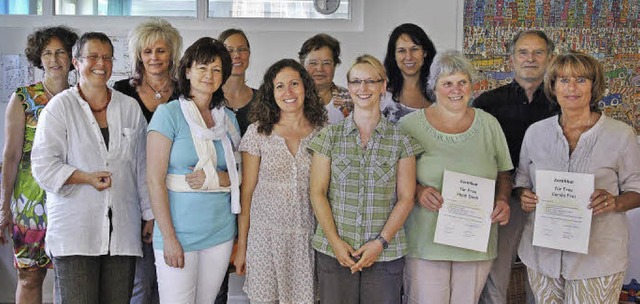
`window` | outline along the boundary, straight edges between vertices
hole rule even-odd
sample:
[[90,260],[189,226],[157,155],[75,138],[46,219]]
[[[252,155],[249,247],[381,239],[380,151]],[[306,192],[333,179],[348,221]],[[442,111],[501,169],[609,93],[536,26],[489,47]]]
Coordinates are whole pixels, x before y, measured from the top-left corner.
[[0,15],[42,15],[42,0],[19,0],[21,1],[13,0],[0,0]]
[[340,0],[338,8],[335,12],[329,15],[323,15],[316,10],[313,0],[209,0],[209,17],[238,18],[276,18],[299,19],[349,19],[349,0]]
[[198,8],[204,11],[208,5],[207,18],[250,18],[287,19],[341,19],[350,20],[349,0],[333,0],[333,2],[339,3],[338,8],[333,14],[324,15],[316,11],[313,0],[55,0],[55,6],[54,11],[56,15],[88,15],[111,16],[147,16],[198,17]]
[[196,5],[198,0],[55,0],[55,15],[88,15],[111,16],[168,16],[191,17],[197,17]]

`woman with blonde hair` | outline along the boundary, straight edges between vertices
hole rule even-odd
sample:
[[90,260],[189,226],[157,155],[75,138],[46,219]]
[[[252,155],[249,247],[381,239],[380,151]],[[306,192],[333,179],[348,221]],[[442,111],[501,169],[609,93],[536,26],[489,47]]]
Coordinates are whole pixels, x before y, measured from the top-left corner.
[[[152,18],[135,26],[129,34],[129,47],[132,69],[132,77],[118,81],[114,85],[114,89],[135,99],[148,123],[159,105],[178,98],[178,91],[176,77],[176,72],[182,46],[182,39],[178,30],[167,21],[159,18]],[[158,303],[158,290],[151,234],[153,229],[153,221],[148,222],[143,221],[142,231],[143,243],[143,257],[137,259],[134,287],[131,304]]]
[[415,174],[415,156],[423,150],[413,139],[401,132],[399,128],[382,117],[380,109],[380,97],[385,92],[387,80],[383,66],[374,56],[363,55],[358,57],[349,69],[347,75],[348,88],[354,103],[354,111],[341,122],[325,127],[311,142],[309,147],[313,152],[311,168],[310,193],[312,205],[319,223],[312,241],[312,247],[316,250],[320,303],[401,303],[402,275],[407,247],[403,225],[414,204]]

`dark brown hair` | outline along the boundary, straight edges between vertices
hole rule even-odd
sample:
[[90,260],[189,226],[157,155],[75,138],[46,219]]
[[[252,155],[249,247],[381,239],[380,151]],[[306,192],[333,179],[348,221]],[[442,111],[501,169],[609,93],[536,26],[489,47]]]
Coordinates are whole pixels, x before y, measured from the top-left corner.
[[[27,41],[27,45],[24,51],[29,62],[39,69],[43,69],[41,58],[42,53],[53,37],[54,38],[58,38],[62,43],[70,59],[72,54],[72,49],[78,38],[77,33],[71,28],[64,26],[56,26],[54,27],[47,27],[39,29],[29,35]],[[71,65],[70,69],[73,70],[75,66]]]
[[232,66],[232,60],[227,50],[222,42],[210,37],[202,37],[187,48],[180,62],[178,73],[178,84],[180,94],[188,98],[192,98],[191,93],[191,86],[190,81],[186,76],[187,69],[191,68],[195,64],[208,64],[212,62],[217,58],[220,58],[222,65],[222,72],[223,80],[219,87],[214,93],[211,101],[209,105],[210,110],[224,104],[224,96],[222,87],[231,74]]
[[306,58],[310,52],[317,50],[323,47],[327,47],[331,50],[334,63],[334,67],[341,63],[340,56],[341,51],[340,48],[340,42],[333,37],[327,34],[322,33],[314,36],[305,41],[302,46],[298,54],[300,62],[303,65]]
[[326,110],[316,91],[314,81],[303,66],[293,59],[282,59],[269,67],[263,78],[263,82],[258,91],[258,98],[256,103],[252,108],[250,114],[250,120],[258,123],[258,132],[263,134],[270,135],[273,130],[274,125],[280,120],[281,111],[275,100],[274,93],[274,78],[285,68],[290,68],[296,71],[300,74],[305,92],[304,106],[303,110],[306,118],[314,127],[319,127],[324,126],[328,118]]

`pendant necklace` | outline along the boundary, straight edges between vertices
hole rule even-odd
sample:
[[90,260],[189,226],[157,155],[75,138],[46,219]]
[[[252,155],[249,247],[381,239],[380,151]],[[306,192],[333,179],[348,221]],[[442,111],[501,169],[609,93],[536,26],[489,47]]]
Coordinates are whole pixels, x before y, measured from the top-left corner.
[[[145,80],[144,80],[148,87],[152,89],[155,92],[154,97],[156,100],[160,100],[162,98],[162,94],[160,93],[164,90],[164,86],[162,90],[155,90],[145,79]],[[166,85],[165,86],[166,88]]]

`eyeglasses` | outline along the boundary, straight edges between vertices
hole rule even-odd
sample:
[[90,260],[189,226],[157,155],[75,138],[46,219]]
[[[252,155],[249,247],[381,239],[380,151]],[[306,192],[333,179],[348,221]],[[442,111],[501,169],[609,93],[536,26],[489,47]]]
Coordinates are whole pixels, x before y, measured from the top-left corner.
[[101,59],[104,62],[110,63],[114,61],[115,59],[114,57],[105,55],[104,56],[96,55],[98,54],[93,54],[91,55],[85,56],[81,56],[78,58],[83,58],[91,62],[97,62]]
[[55,55],[56,56],[62,56],[67,54],[66,50],[62,49],[58,49],[53,52],[50,50],[46,50],[42,52],[41,57],[48,58]]
[[305,64],[312,68],[316,68],[316,67],[320,66],[324,68],[327,67],[334,66],[334,62],[331,60],[326,60],[320,61],[314,60],[310,60]]
[[367,79],[363,80],[359,79],[353,79],[355,80],[350,80],[349,79],[348,84],[353,87],[358,87],[364,84],[368,87],[370,87],[374,85],[375,84],[380,83],[384,81],[384,79],[372,80],[374,79]]
[[250,52],[250,49],[245,47],[240,47],[238,48],[227,48],[227,51],[231,54],[232,54],[236,53],[240,55],[245,54]]

